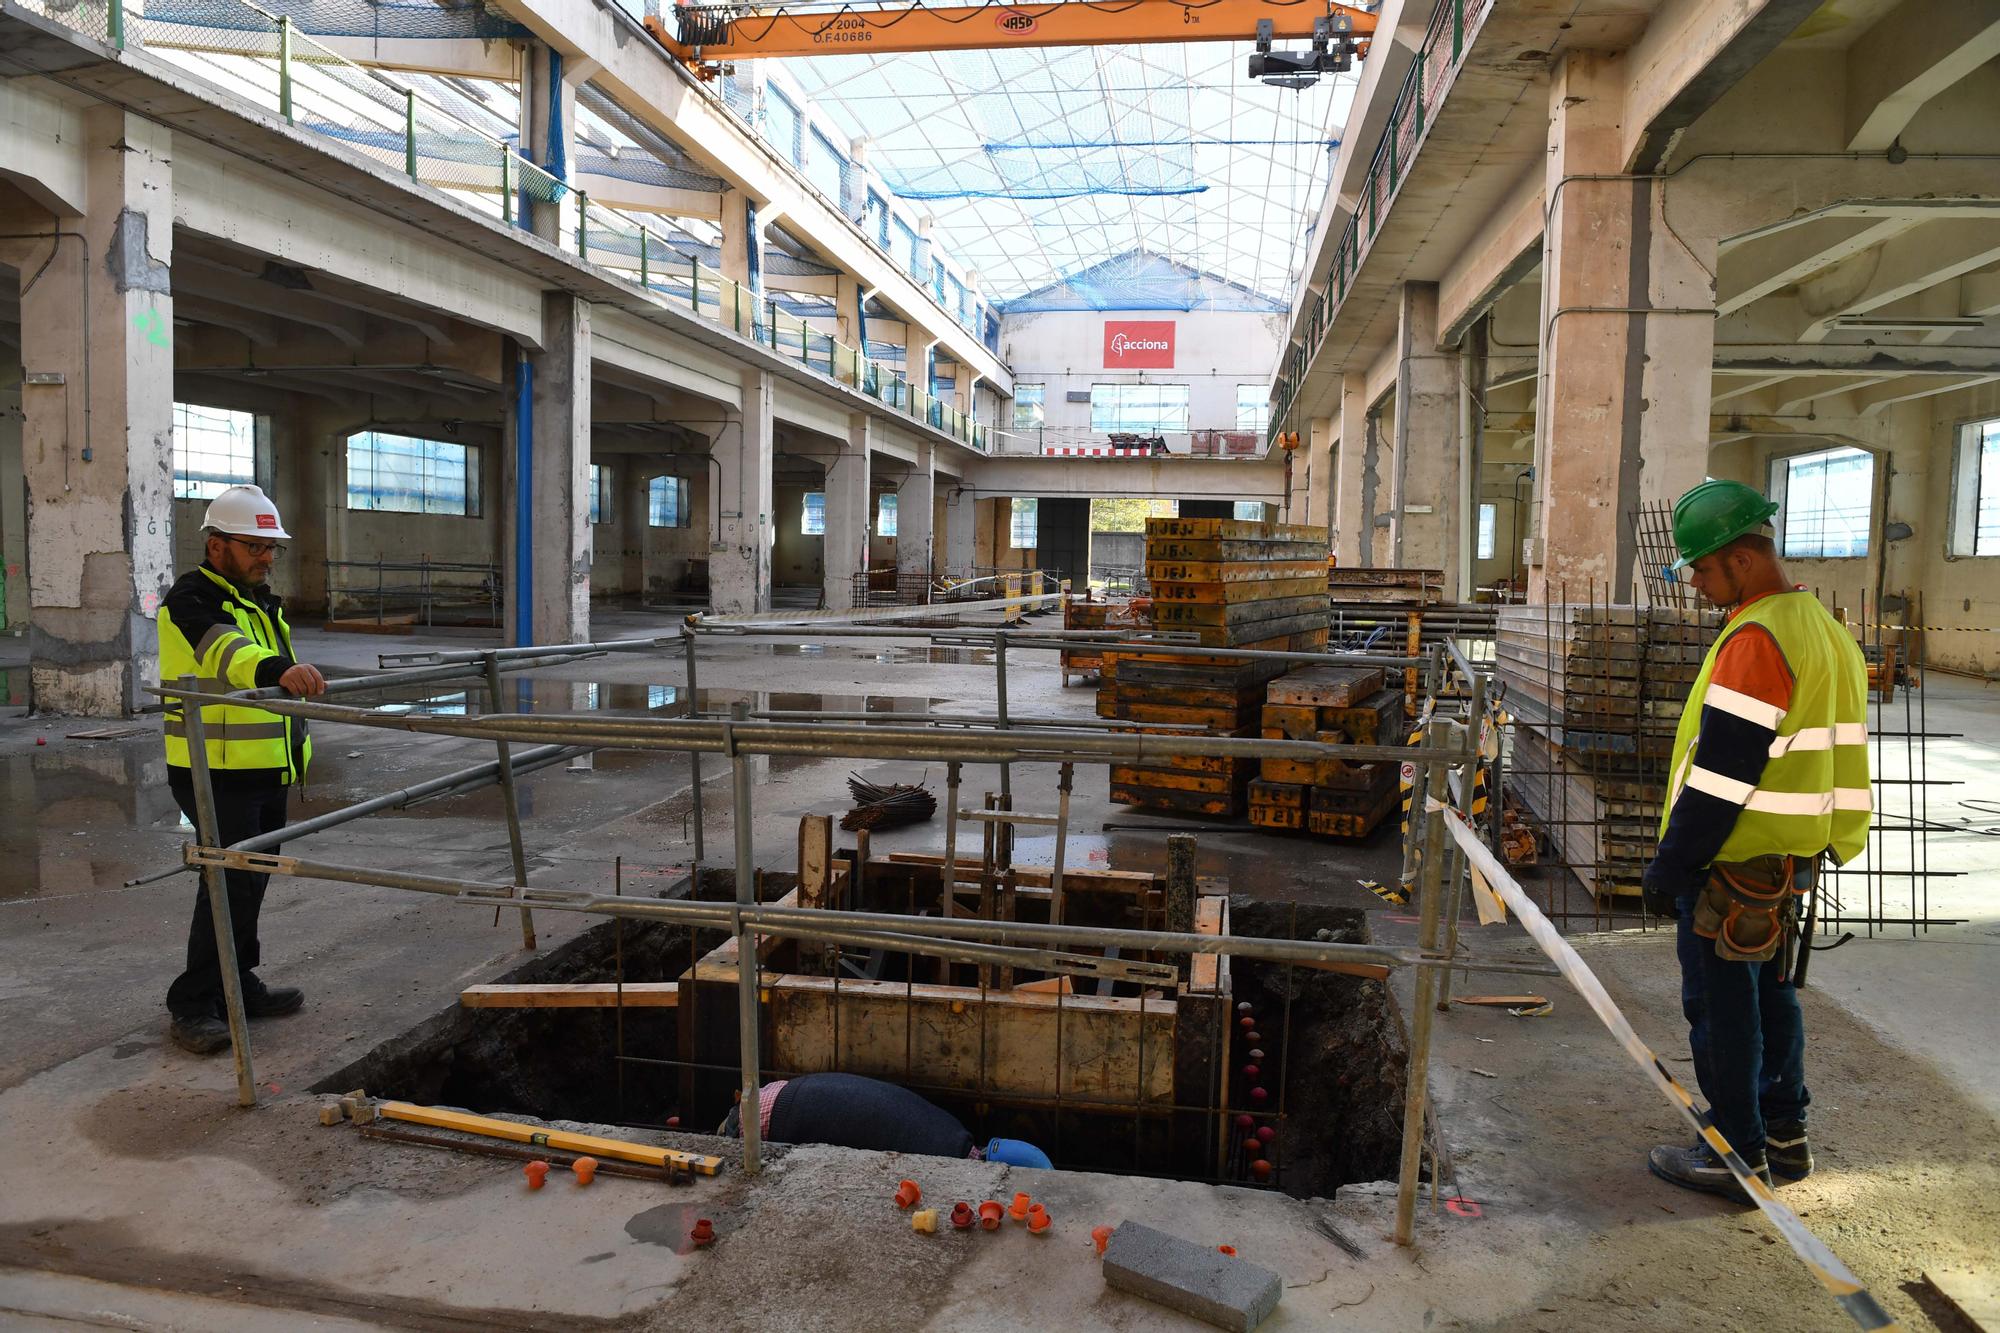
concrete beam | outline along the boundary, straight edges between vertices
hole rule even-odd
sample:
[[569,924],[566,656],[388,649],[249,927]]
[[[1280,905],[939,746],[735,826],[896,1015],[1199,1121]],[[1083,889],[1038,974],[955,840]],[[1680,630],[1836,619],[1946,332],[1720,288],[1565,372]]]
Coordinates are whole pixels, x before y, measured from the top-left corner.
[[1840,317],[1863,315],[2000,261],[2000,209],[1985,218],[1935,222],[1900,235],[1879,248],[1872,273],[1857,287],[1840,271],[1801,285],[1800,302],[1806,313],[1816,316],[1800,331],[1799,342],[1820,342],[1835,330]]
[[0,79],[0,177],[16,186],[40,207],[56,215],[73,217],[83,214],[86,198],[85,156],[82,150],[82,109],[53,95],[50,86],[34,79]]
[[1906,0],[1848,48],[1846,75],[1847,148],[1855,152],[1875,152],[1889,149],[1923,106],[1991,60],[2000,57],[2000,10],[1987,0]]
[[1131,496],[1192,499],[1236,499],[1282,505],[1284,498],[1283,460],[1276,451],[1261,459],[1216,459],[1175,456],[1151,458],[1044,458],[1033,456],[996,456],[970,464],[964,488],[974,496],[1105,497]]
[[1864,388],[1857,388],[1845,395],[1844,403],[1849,415],[1866,418],[1879,415],[1895,404],[1917,400],[1987,383],[2000,378],[2000,372],[1989,374],[1977,374],[1962,376],[1923,376],[1889,379]]
[[2000,268],[1965,274],[1960,280],[1959,295],[1959,312],[1962,316],[1988,318],[2000,315]]
[[1718,263],[1716,315],[1725,316],[1781,289],[1903,234],[1917,225],[1917,218],[1900,216],[1879,220],[1845,216],[1813,226],[1785,228],[1723,249]]
[[178,285],[192,293],[228,302],[252,311],[304,325],[332,335],[350,349],[360,349],[368,340],[364,317],[345,306],[322,299],[314,293],[264,280],[258,276],[189,254],[180,260],[181,280]]
[[1737,0],[1708,0],[1704,2],[1661,7],[1626,60],[1631,72],[1621,134],[1629,140],[1623,156],[1629,171],[1640,173],[1658,171],[1682,135],[1822,6],[1823,0],[1770,0],[1747,4]]

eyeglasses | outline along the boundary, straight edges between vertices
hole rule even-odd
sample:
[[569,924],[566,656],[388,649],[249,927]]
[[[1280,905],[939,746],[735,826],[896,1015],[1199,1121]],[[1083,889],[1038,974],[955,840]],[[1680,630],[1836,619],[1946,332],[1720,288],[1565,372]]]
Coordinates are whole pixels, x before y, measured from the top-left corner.
[[281,557],[286,549],[282,544],[258,542],[227,534],[217,534],[227,541],[243,546],[254,556],[270,555],[274,559]]

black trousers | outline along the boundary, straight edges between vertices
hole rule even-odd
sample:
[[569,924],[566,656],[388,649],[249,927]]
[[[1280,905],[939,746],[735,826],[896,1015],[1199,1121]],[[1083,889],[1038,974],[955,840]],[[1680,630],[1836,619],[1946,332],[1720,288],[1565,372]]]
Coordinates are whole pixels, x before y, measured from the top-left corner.
[[[185,970],[171,983],[166,1005],[173,1016],[186,1019],[223,1015],[223,980],[205,879],[197,893],[187,941]],[[289,786],[273,783],[246,787],[217,786],[215,798],[219,842],[225,846],[285,826]],[[256,983],[249,975],[260,961],[258,921],[269,876],[261,873],[231,870],[224,872],[238,970],[252,989]],[[196,821],[193,787],[184,769],[169,768],[170,790],[191,823]]]

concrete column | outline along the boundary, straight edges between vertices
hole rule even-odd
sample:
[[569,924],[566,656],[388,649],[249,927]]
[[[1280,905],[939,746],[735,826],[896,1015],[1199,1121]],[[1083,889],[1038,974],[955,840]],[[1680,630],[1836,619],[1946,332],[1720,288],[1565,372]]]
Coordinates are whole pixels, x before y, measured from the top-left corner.
[[945,496],[944,549],[944,573],[954,577],[968,577],[976,562],[977,501],[972,492],[961,485],[952,485]]
[[1658,217],[1657,181],[1575,179],[1622,172],[1623,90],[1630,73],[1618,58],[1580,50],[1563,58],[1551,78],[1547,197],[1552,201],[1543,252],[1542,375],[1536,414],[1537,527],[1530,554],[1530,600],[1631,599],[1635,593],[1635,545],[1630,515],[1642,500],[1670,499],[1703,477],[1707,464],[1710,367],[1713,359],[1713,238],[1669,232]]
[[[1306,493],[1302,522],[1315,526],[1331,527],[1336,467],[1337,417],[1310,418],[1295,460],[1295,485],[1301,485]],[[1299,472],[1303,472],[1303,480],[1296,479]]]
[[864,413],[851,415],[847,445],[828,465],[824,483],[826,527],[822,556],[824,606],[831,610],[851,609],[855,604],[852,576],[869,568],[869,544],[875,516],[872,510],[872,418]]
[[1377,443],[1367,401],[1365,378],[1361,372],[1347,372],[1342,379],[1339,446],[1335,458],[1332,523],[1336,533],[1333,550],[1340,565],[1347,567],[1370,567],[1373,563],[1372,544],[1374,515],[1378,506]]
[[621,553],[620,592],[627,596],[642,599],[646,591],[645,556],[649,523],[649,479],[657,473],[658,461],[635,455],[620,460],[613,470],[615,497],[612,506],[615,540]]
[[710,559],[711,608],[721,614],[770,610],[772,581],[774,433],[772,411],[774,380],[766,371],[745,370],[742,381],[742,408],[731,416],[712,448],[719,465],[719,496],[717,526],[711,538]]
[[1459,358],[1437,347],[1437,284],[1404,282],[1400,289],[1394,463],[1390,508],[1390,564],[1395,567],[1443,569],[1445,598],[1454,599],[1459,595],[1457,550],[1461,542],[1459,489],[1462,477],[1459,436]]
[[834,299],[836,318],[836,340],[866,353],[860,342],[860,307],[863,285],[860,280],[843,271],[836,275],[834,285]]
[[276,474],[282,481],[276,497],[294,538],[284,560],[291,590],[288,610],[295,616],[302,611],[325,615],[327,603],[327,561],[333,557],[334,506],[344,507],[340,456],[319,427],[309,399],[295,395],[291,412],[270,417],[273,457],[280,465]]
[[21,457],[26,496],[32,703],[38,711],[117,716],[151,700],[139,692],[158,680],[156,609],[173,579],[171,485],[173,354],[171,133],[157,124],[106,106],[84,113],[87,211],[82,219],[50,219],[55,241],[0,242],[7,259],[22,275]]
[[[564,181],[571,178],[575,138],[575,88],[564,76],[564,56],[540,41],[529,41],[521,66],[519,146],[526,159]],[[559,242],[559,204],[523,197],[521,217],[530,231],[546,240]]]
[[[566,293],[548,292],[543,295],[543,350],[527,353],[516,371],[528,375],[531,404],[526,441],[518,434],[517,395],[509,404],[508,434],[502,448],[512,458],[507,519],[511,563],[507,574],[509,622],[515,644],[574,642],[588,640],[590,573],[594,551],[588,510],[591,404],[590,304]],[[528,493],[524,516],[520,487],[525,476]]]
[[29,604],[26,570],[26,513],[22,469],[20,366],[10,355],[0,365],[0,575],[0,633],[26,633]]
[[919,461],[903,478],[898,495],[897,514],[898,531],[896,551],[899,572],[917,572],[928,578],[934,562],[934,548],[932,527],[936,492],[935,456],[932,445],[919,445]]

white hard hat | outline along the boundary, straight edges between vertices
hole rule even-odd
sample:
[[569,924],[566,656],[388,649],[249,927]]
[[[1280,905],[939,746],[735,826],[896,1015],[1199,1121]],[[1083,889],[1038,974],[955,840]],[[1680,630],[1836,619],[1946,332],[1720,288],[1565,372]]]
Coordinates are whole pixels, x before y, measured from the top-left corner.
[[276,506],[257,485],[243,484],[228,487],[210,501],[201,526],[221,533],[278,540],[289,540]]

